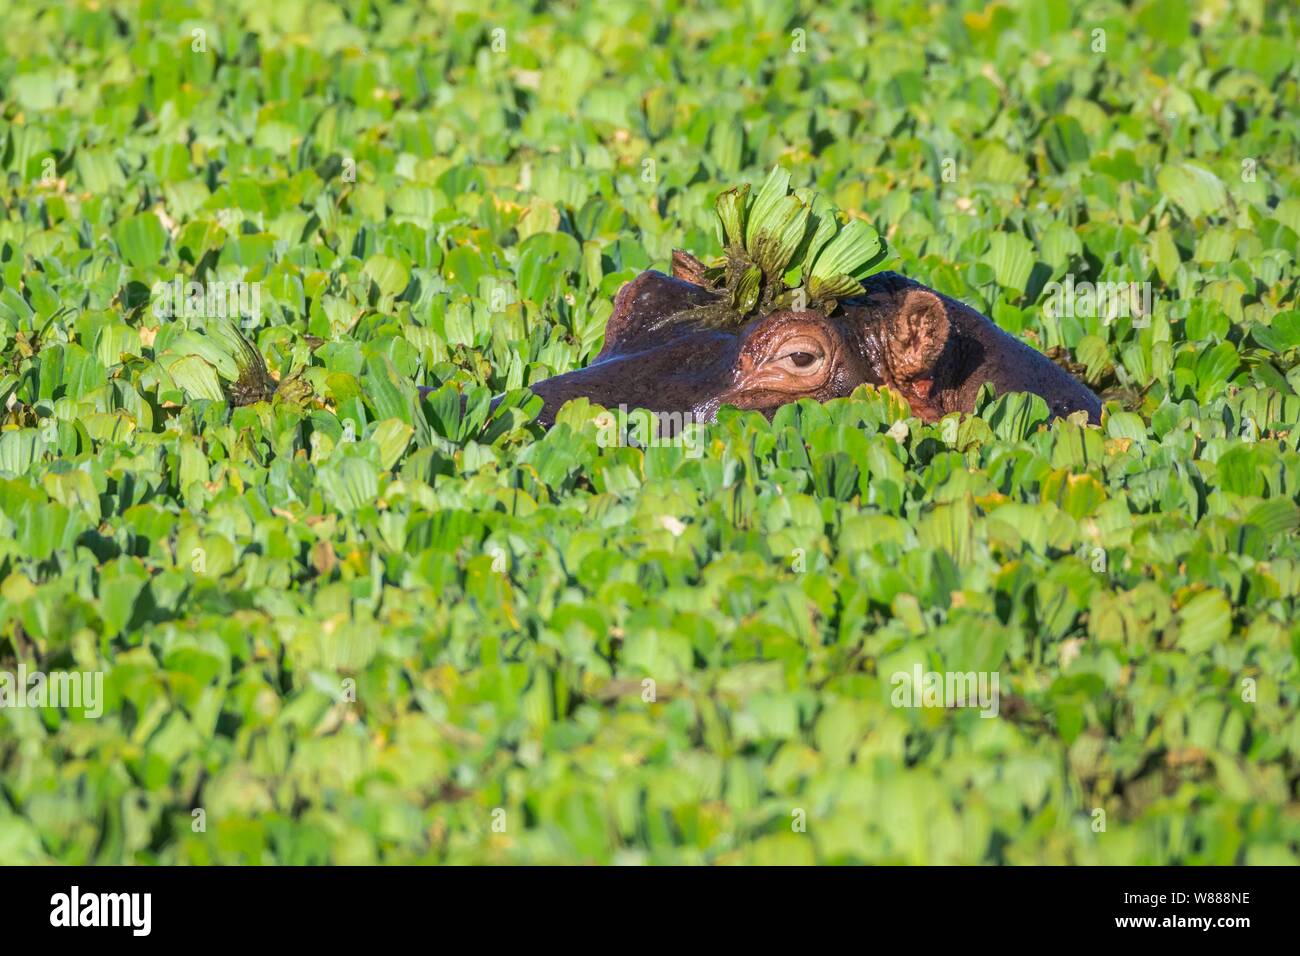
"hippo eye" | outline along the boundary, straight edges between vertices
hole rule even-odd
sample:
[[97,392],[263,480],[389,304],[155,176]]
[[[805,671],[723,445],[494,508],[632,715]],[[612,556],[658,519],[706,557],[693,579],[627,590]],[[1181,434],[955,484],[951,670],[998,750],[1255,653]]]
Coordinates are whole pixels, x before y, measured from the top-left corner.
[[794,350],[781,355],[781,360],[796,369],[805,370],[815,365],[822,357],[821,353],[801,350]]
[[797,383],[803,387],[827,370],[829,351],[820,337],[812,334],[802,333],[788,336],[759,360],[759,364],[767,366],[770,374],[791,383]]

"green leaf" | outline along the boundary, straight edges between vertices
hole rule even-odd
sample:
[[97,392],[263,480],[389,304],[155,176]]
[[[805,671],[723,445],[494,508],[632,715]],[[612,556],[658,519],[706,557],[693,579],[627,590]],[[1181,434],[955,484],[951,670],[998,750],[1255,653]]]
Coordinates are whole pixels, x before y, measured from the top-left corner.
[[371,279],[378,288],[381,295],[397,295],[404,291],[410,280],[409,270],[398,260],[384,255],[374,255],[367,260],[362,272]]
[[382,421],[377,425],[370,439],[379,449],[381,466],[386,469],[392,469],[401,458],[409,443],[415,429],[402,420],[393,418]]
[[1058,116],[1050,120],[1044,131],[1047,153],[1053,165],[1057,170],[1062,171],[1073,165],[1087,162],[1092,154],[1086,135],[1078,121],[1070,116]]
[[771,171],[748,209],[745,245],[751,251],[760,232],[772,232],[777,225],[775,218],[778,209],[785,199],[789,191],[790,174],[783,167],[776,166]]
[[1041,426],[1047,424],[1051,416],[1046,402],[1037,394],[1022,392],[1015,392],[999,396],[984,414],[995,434],[1001,439],[1012,442],[1021,441],[1027,438]]
[[1228,196],[1222,181],[1211,171],[1196,163],[1186,162],[1162,166],[1157,174],[1157,186],[1160,192],[1178,206],[1189,219],[1200,219],[1210,215],[1223,216],[1228,214]]
[[177,386],[183,390],[189,399],[206,399],[214,401],[223,401],[225,397],[216,370],[207,361],[196,355],[182,356],[168,366],[167,371]]
[[167,241],[167,236],[157,216],[150,212],[137,214],[122,221],[113,230],[113,236],[124,258],[133,266],[143,269],[151,268],[159,265],[162,261]]
[[1222,593],[1215,589],[1198,594],[1187,603],[1178,614],[1176,645],[1190,655],[1204,654],[1226,641],[1232,629],[1232,611],[1229,603]]
[[999,285],[1022,292],[1027,289],[1030,275],[1035,261],[1033,244],[1021,234],[1002,232],[995,232],[990,237],[990,246],[985,260],[993,270]]
[[749,198],[750,186],[746,184],[725,190],[718,196],[715,206],[721,229],[721,241],[724,248],[737,244],[743,244],[746,222],[746,209]]

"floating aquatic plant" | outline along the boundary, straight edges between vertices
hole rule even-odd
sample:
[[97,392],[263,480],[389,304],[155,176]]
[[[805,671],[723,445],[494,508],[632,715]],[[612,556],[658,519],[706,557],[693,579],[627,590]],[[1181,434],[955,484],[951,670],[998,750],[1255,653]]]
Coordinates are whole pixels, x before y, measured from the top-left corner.
[[239,407],[274,398],[297,405],[303,405],[309,401],[313,394],[311,386],[305,379],[301,368],[277,381],[272,377],[262,354],[236,324],[229,324],[225,327],[226,333],[225,338],[233,343],[235,361],[238,368],[238,377],[226,387],[232,406]]
[[273,399],[302,406],[311,400],[313,391],[301,368],[277,381],[272,375],[259,349],[234,322],[212,321],[205,330],[191,330],[176,338],[165,360],[172,380],[191,398],[226,399],[232,407],[241,407]]
[[863,293],[861,282],[887,256],[886,243],[866,220],[844,218],[822,194],[806,189],[791,189],[789,172],[775,166],[755,195],[748,184],[729,188],[718,196],[715,208],[725,255],[718,261],[708,265],[681,251],[674,254],[675,271],[719,292],[719,302],[691,310],[692,320],[715,325],[739,324],[756,315],[764,315],[780,309],[797,308],[833,311],[840,300]]

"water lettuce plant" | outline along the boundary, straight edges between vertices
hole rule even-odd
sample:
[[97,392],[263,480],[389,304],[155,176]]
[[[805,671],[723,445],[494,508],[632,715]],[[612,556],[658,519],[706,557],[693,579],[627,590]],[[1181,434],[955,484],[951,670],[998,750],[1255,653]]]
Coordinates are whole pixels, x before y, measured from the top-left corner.
[[821,194],[805,188],[791,190],[789,172],[780,166],[774,167],[755,196],[749,185],[728,188],[719,194],[715,206],[724,256],[709,266],[678,250],[674,262],[706,286],[722,293],[719,304],[691,309],[694,318],[721,325],[738,325],[751,317],[793,307],[833,311],[838,300],[862,293],[860,281],[872,272],[888,255],[885,244],[872,225],[861,219],[843,220],[843,215]]

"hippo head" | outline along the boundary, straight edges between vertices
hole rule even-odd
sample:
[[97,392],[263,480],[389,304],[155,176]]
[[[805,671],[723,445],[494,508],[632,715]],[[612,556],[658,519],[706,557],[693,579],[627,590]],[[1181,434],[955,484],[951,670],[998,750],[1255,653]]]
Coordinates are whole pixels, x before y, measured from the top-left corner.
[[918,288],[889,290],[843,305],[831,315],[818,311],[774,311],[739,325],[722,325],[691,317],[718,300],[715,292],[687,278],[648,271],[622,287],[607,325],[604,346],[592,365],[530,386],[545,402],[539,421],[549,426],[565,401],[581,396],[608,408],[643,408],[700,422],[711,422],[722,404],[771,414],[782,405],[807,397],[820,401],[846,396],[863,383],[898,387],[923,415],[929,381],[949,339],[949,322],[939,297]]

